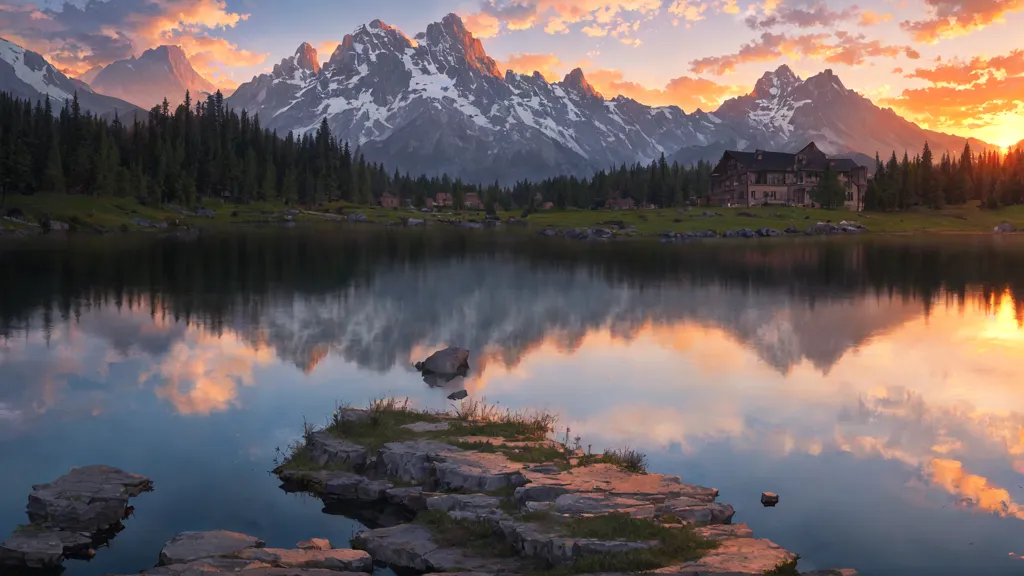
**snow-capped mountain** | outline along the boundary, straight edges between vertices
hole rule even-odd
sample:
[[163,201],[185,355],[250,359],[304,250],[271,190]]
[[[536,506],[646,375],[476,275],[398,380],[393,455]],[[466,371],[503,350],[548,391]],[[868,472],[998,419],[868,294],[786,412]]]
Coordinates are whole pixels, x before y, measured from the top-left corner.
[[103,117],[111,117],[116,112],[125,120],[134,114],[143,112],[140,108],[123,100],[95,93],[82,81],[69,78],[48,62],[39,54],[0,38],[0,91],[8,92],[17,97],[38,101],[50,97],[55,113],[78,92],[81,107]]
[[624,162],[649,161],[687,145],[706,144],[733,135],[712,115],[701,112],[688,115],[676,107],[653,108],[624,97],[606,100],[591,87],[579,69],[567,75],[562,82],[550,83],[538,74],[522,75],[509,71],[503,75],[480,42],[467,31],[458,15],[450,14],[413,39],[377,19],[347,36],[320,69],[315,52],[307,43],[268,72],[240,86],[228,100],[228,105],[259,115],[263,125],[283,133],[291,130],[299,134],[314,131],[325,116],[335,135],[359,145],[368,158],[411,173],[448,174],[479,182],[533,180],[559,174],[590,174],[593,170]]
[[[965,138],[924,129],[900,117],[890,108],[882,109],[863,96],[845,86],[830,69],[804,80],[796,76],[787,65],[782,65],[773,72],[767,72],[759,79],[751,93],[725,101],[713,114],[742,135],[738,140],[721,142],[709,147],[688,147],[676,153],[672,158],[682,162],[693,161],[698,158],[717,159],[725,148],[744,150],[763,149],[795,151],[811,140],[829,154],[851,156],[858,153],[873,157],[876,151],[885,158],[894,150],[900,155],[905,149],[912,155],[921,150],[926,140],[937,155],[944,151],[959,152],[964,146]],[[971,147],[977,150],[992,147],[986,143],[971,138]]]
[[147,110],[158,105],[166,98],[173,106],[183,101],[186,91],[191,91],[193,99],[216,91],[216,87],[195,71],[181,47],[166,45],[147,50],[139,57],[116,61],[108,65],[94,75],[89,84],[97,92],[129,101]]

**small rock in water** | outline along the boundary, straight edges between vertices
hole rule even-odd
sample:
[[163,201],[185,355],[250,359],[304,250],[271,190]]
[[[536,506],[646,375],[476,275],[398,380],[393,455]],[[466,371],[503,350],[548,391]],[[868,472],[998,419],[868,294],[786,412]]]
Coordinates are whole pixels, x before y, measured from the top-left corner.
[[778,504],[779,500],[779,496],[777,494],[770,492],[763,492],[761,496],[761,503],[766,507],[773,507]]
[[311,538],[311,539],[298,542],[296,545],[297,548],[308,550],[331,550],[332,548],[331,544],[328,539],[318,538]]
[[468,371],[469,367],[468,363],[469,351],[458,347],[450,347],[443,350],[438,351],[433,354],[424,361],[416,364],[416,368],[422,372],[426,372],[443,375],[465,375]]
[[465,390],[460,390],[455,392],[454,392],[447,396],[448,400],[454,400],[452,401],[465,399],[468,396],[468,392]]

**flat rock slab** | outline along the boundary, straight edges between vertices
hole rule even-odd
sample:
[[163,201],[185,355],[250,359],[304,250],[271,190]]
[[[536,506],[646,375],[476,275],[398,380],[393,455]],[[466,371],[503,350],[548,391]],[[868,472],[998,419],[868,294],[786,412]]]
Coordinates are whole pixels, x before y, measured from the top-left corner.
[[221,530],[215,531],[189,532],[180,533],[167,543],[161,551],[159,565],[185,564],[200,559],[221,556],[234,556],[249,548],[261,548],[266,544],[261,540],[255,537],[240,533]]
[[499,509],[501,501],[498,497],[482,494],[447,494],[425,493],[425,499],[426,509],[447,512],[459,511],[486,512]]
[[124,519],[129,498],[152,489],[152,482],[147,478],[109,466],[93,465],[73,469],[68,473],[49,483],[34,486],[28,500],[27,511],[31,523],[66,531],[97,533],[116,525]]
[[385,491],[385,496],[388,502],[392,504],[405,506],[411,510],[416,511],[424,510],[427,508],[426,499],[422,487],[395,487]]
[[562,488],[564,493],[604,492],[613,495],[654,502],[662,502],[672,498],[687,497],[712,502],[718,497],[718,490],[695,485],[685,484],[679,477],[656,474],[635,474],[609,464],[597,464],[552,474],[528,470],[524,472],[531,483],[516,494],[517,502],[540,499],[530,493],[536,490],[539,496],[544,489]]
[[784,549],[767,539],[739,538],[720,541],[719,547],[710,551],[698,561],[652,570],[648,574],[671,576],[762,576],[766,571],[771,570],[780,564],[795,559],[796,555]]
[[490,492],[523,486],[529,482],[523,472],[523,465],[512,461],[502,454],[465,451],[456,453],[446,453],[438,456],[433,466],[439,490],[446,491]]
[[404,482],[421,484],[433,477],[433,463],[440,455],[461,452],[459,448],[432,440],[415,440],[411,441],[387,443],[379,451],[377,459],[377,471],[383,476]]
[[377,561],[399,568],[406,568],[423,572],[445,572],[455,568],[473,572],[497,573],[514,572],[518,567],[516,561],[476,557],[461,549],[441,547],[434,542],[429,529],[421,524],[403,524],[397,526],[361,532],[353,538],[353,546],[366,551]]
[[333,549],[329,540],[320,538],[312,538],[310,539],[301,541],[296,544],[296,548],[307,550],[329,550]]
[[450,423],[446,421],[440,422],[418,422],[404,425],[400,427],[409,430],[415,433],[421,433],[447,431],[449,429]]
[[371,572],[373,562],[369,554],[364,551],[347,549],[317,550],[261,548],[245,548],[234,556],[240,559],[261,562],[273,567],[286,568],[317,568],[337,571],[354,572]]
[[568,563],[581,557],[622,552],[650,547],[655,543],[642,542],[608,541],[593,539],[569,538],[558,533],[551,528],[531,523],[505,522],[500,528],[521,556],[543,559],[555,565]]
[[45,531],[41,532],[18,532],[0,544],[0,564],[23,566],[33,568],[52,568],[60,566],[65,558],[86,552],[92,544],[91,538],[80,533],[61,531]]
[[648,502],[629,498],[615,496],[609,493],[586,493],[584,494],[565,494],[556,498],[554,509],[557,513],[568,515],[581,515],[588,516],[615,513],[627,514],[636,518],[651,518],[655,515],[656,509],[654,505]]
[[736,511],[731,505],[704,501],[696,498],[682,497],[669,500],[658,507],[658,514],[675,516],[681,519],[684,523],[697,525],[718,524],[729,524]]
[[753,533],[749,526],[745,523],[740,523],[736,524],[711,525],[694,528],[694,532],[705,539],[718,541],[723,540],[741,538],[753,538]]

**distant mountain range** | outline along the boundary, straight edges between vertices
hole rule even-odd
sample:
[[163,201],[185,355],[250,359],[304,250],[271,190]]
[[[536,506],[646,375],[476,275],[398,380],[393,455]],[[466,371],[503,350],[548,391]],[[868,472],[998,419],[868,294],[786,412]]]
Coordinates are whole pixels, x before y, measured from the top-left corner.
[[57,111],[78,92],[81,107],[103,117],[111,118],[116,112],[125,120],[145,111],[126,101],[94,92],[86,83],[70,78],[58,70],[38,53],[25,49],[0,37],[0,90],[8,92],[18,97],[35,100],[51,99],[53,108]]
[[[377,19],[346,36],[324,63],[308,42],[267,72],[241,85],[227,100],[228,106],[259,115],[263,125],[279,132],[313,132],[325,117],[336,135],[357,145],[367,158],[415,174],[458,176],[473,182],[532,180],[563,174],[588,175],[598,169],[639,161],[648,162],[662,155],[686,165],[701,160],[716,161],[726,149],[795,151],[813,139],[823,151],[871,165],[876,151],[887,157],[891,150],[917,152],[926,141],[937,152],[961,150],[966,139],[924,129],[845,87],[831,69],[802,80],[785,65],[763,75],[749,94],[728,100],[712,113],[698,110],[688,114],[676,106],[652,107],[622,96],[607,99],[593,88],[579,68],[559,82],[548,82],[539,74],[502,73],[457,15],[450,14],[412,39]],[[177,104],[187,88],[197,97],[216,88],[195,71],[180,48],[164,46],[82,75],[96,92],[125,99],[147,109],[165,98]],[[970,138],[972,148],[979,150],[993,146]],[[2,75],[0,89],[9,89]]]
[[146,51],[139,57],[116,61],[93,73],[94,68],[85,74],[92,76],[92,80],[86,80],[95,91],[126,100],[146,109],[159,105],[165,97],[173,107],[183,101],[186,91],[190,91],[194,100],[216,92],[216,86],[196,72],[182,49],[177,46],[160,46]]

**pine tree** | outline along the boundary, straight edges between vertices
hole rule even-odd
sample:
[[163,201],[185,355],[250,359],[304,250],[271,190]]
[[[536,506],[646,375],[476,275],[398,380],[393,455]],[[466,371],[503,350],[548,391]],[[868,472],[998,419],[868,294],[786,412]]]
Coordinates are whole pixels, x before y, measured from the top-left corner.
[[42,179],[41,188],[44,191],[61,193],[65,191],[65,183],[63,167],[60,152],[60,148],[56,138],[52,138],[50,143],[46,166]]

